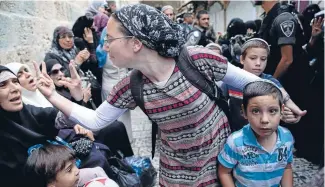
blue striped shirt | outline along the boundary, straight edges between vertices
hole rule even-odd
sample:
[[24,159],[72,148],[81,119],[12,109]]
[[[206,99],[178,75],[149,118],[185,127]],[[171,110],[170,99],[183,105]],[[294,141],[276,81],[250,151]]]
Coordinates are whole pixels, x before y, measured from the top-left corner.
[[219,163],[228,168],[232,168],[235,180],[235,185],[238,187],[265,187],[278,187],[284,172],[286,166],[293,161],[293,148],[294,140],[290,131],[283,127],[279,126],[277,132],[278,135],[276,144],[272,152],[266,151],[258,142],[249,124],[240,130],[233,133],[228,137],[227,142],[218,156]]

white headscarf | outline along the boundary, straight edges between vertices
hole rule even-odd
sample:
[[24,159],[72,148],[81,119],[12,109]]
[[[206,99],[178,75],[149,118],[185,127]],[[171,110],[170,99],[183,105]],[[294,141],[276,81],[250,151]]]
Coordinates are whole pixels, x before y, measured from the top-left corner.
[[[42,107],[44,108],[49,107],[53,107],[53,105],[40,93],[38,89],[35,90],[37,91],[30,91],[22,87],[22,97],[23,103],[36,106],[37,107]],[[17,76],[18,72],[23,68],[26,68],[31,72],[29,67],[25,64],[22,64],[17,62],[13,62],[6,65],[5,66],[9,69]]]

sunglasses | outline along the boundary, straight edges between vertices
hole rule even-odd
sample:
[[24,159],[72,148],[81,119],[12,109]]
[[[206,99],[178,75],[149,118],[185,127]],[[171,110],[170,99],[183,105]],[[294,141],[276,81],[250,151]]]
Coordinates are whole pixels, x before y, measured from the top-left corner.
[[49,75],[56,75],[60,72],[58,71],[63,72],[64,70],[64,69],[62,66],[60,69],[56,69],[49,72]]

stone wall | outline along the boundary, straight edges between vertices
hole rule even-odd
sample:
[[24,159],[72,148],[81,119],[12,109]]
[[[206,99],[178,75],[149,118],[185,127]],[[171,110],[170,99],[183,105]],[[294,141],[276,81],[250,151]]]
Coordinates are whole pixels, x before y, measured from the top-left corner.
[[46,51],[50,48],[54,28],[61,25],[71,27],[77,18],[83,14],[88,6],[88,1],[73,0],[65,1],[0,1],[0,64],[5,64],[13,61],[30,64],[33,60],[40,62],[44,57]]

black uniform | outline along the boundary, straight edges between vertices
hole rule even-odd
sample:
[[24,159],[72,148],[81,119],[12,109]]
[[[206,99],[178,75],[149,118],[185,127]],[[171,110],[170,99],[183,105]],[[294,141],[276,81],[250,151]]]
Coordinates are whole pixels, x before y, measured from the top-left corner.
[[313,101],[311,97],[313,91],[311,88],[309,83],[313,77],[306,52],[302,48],[305,41],[303,36],[303,32],[299,23],[298,18],[291,13],[288,5],[280,5],[278,2],[268,13],[264,19],[259,32],[259,36],[268,42],[270,46],[270,53],[265,71],[264,73],[273,75],[281,59],[281,47],[285,45],[291,45],[293,48],[293,62],[284,74],[278,79],[289,94],[294,102],[302,109],[306,109],[308,112],[298,124],[288,125],[287,126],[292,133],[295,139],[295,146],[301,156],[305,157],[311,152],[317,153],[311,149],[317,142],[317,141],[306,143],[305,139],[312,139],[316,136],[313,131],[309,130],[313,122],[313,114],[312,109],[314,108],[313,103],[318,101]]
[[[270,46],[270,53],[267,65],[264,73],[273,75],[281,59],[281,47],[285,45],[291,45],[293,48],[293,62],[282,77],[279,78],[279,80],[284,87],[288,92],[293,100],[301,107],[305,106],[304,97],[306,96],[302,90],[302,86],[306,86],[311,78],[311,73],[310,69],[308,65],[308,59],[306,54],[302,48],[304,41],[300,40],[303,38],[303,32],[296,17],[288,11],[287,5],[280,5],[278,2],[268,13],[264,19],[261,28],[259,32],[259,36],[268,42]],[[295,84],[299,81],[299,85]]]
[[187,41],[186,45],[189,46],[200,45],[205,46],[210,43],[214,43],[216,41],[216,37],[214,32],[212,28],[206,29],[198,26],[194,26],[194,27],[191,32],[187,35]]

